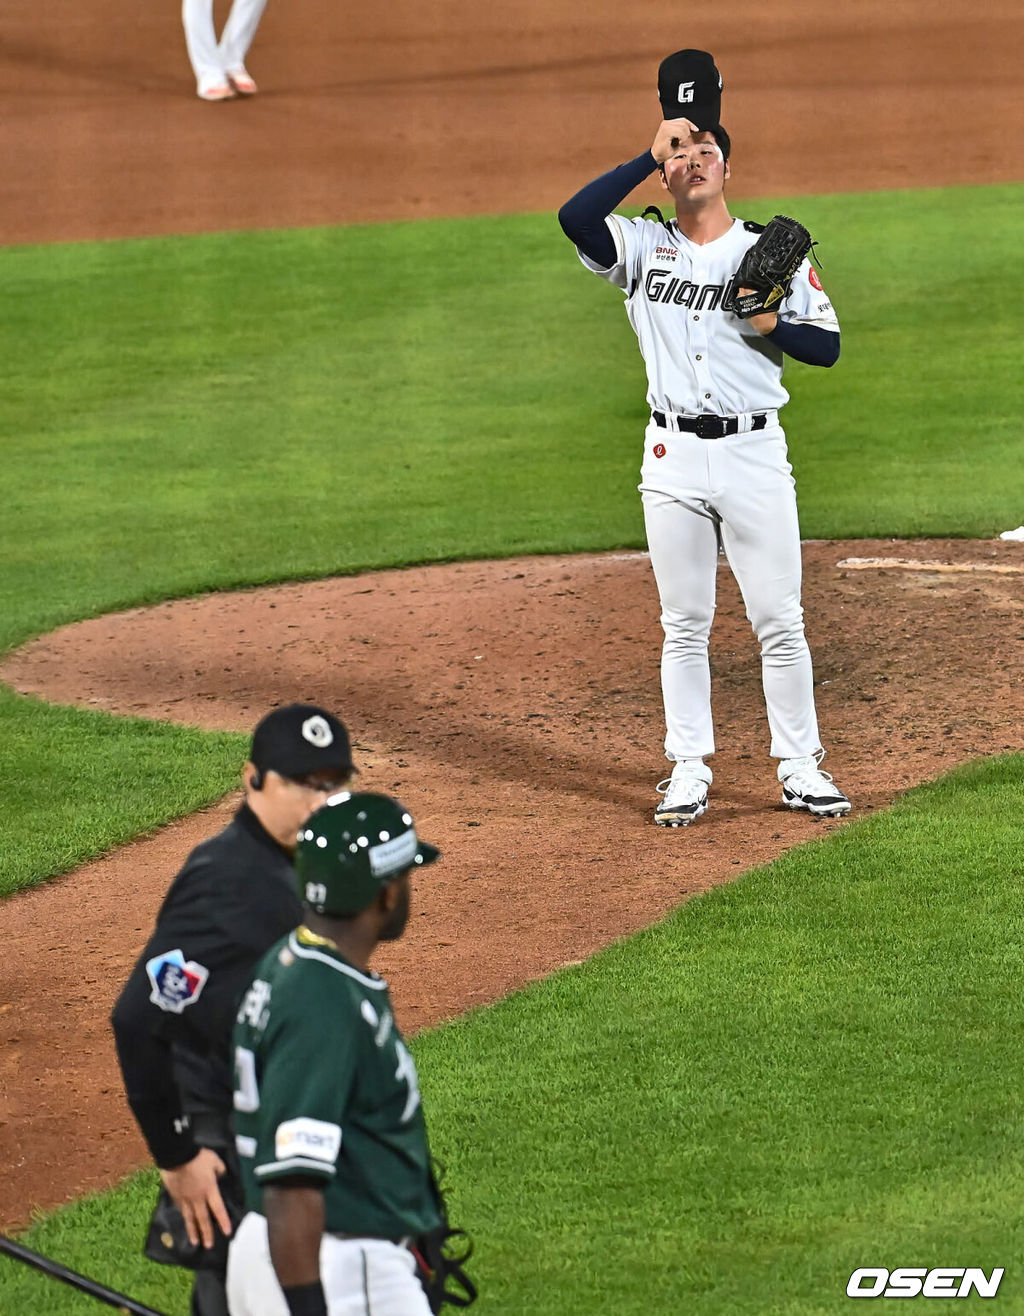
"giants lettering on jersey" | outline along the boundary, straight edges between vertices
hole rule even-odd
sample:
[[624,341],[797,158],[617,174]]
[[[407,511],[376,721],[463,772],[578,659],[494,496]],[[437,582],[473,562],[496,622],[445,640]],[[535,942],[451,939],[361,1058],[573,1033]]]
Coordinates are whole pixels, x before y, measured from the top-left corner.
[[[616,263],[610,267],[599,266],[580,252],[582,264],[625,294],[625,311],[638,339],[647,374],[647,401],[653,410],[690,414],[736,415],[778,409],[789,400],[782,382],[783,354],[773,343],[766,343],[750,324],[722,311],[725,289],[760,230],[737,218],[722,236],[703,244],[690,241],[675,224],[614,215],[607,220],[616,242]],[[785,318],[837,331],[840,325],[826,298],[810,281],[810,262],[804,262],[784,305]],[[649,445],[645,451],[651,467],[663,467]],[[671,452],[674,444],[658,435],[654,441],[663,440]]]
[[645,291],[649,301],[700,309],[713,310],[717,308],[724,290],[724,284],[709,284],[699,285],[688,280],[671,275],[669,271],[652,267],[647,273],[645,280]]

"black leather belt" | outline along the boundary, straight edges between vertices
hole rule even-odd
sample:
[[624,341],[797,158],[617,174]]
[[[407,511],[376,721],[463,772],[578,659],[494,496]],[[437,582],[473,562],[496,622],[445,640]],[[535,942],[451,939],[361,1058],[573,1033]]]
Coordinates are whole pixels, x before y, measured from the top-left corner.
[[[739,420],[736,416],[724,417],[709,414],[692,417],[672,414],[671,419],[663,412],[654,410],[651,417],[658,427],[695,433],[701,439],[716,439],[739,433]],[[765,428],[767,421],[766,413],[759,413],[752,416],[750,431],[757,431]]]

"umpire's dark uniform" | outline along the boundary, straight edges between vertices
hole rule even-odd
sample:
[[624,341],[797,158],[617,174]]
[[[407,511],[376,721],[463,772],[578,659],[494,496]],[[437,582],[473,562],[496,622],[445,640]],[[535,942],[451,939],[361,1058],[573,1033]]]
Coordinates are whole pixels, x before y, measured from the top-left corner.
[[[218,1187],[234,1223],[244,1211],[231,1125],[233,1082],[230,1042],[238,1004],[264,951],[302,921],[302,908],[295,886],[292,849],[273,837],[246,803],[225,830],[197,847],[189,856],[164,899],[153,932],[113,1010],[112,1022],[127,1098],[157,1166],[170,1170],[188,1163],[203,1146],[215,1150],[228,1168]],[[348,775],[352,770],[348,736],[342,724],[323,710],[309,705],[292,705],[269,714],[255,730],[252,753],[254,789],[262,789],[269,771],[284,779],[277,787],[303,789],[301,779],[316,774]],[[196,1316],[228,1316],[224,1286],[228,1242],[216,1229],[218,1243],[212,1250],[189,1245],[181,1216],[163,1188],[145,1250],[149,1257],[197,1269],[191,1309]],[[323,799],[310,796],[311,812]]]

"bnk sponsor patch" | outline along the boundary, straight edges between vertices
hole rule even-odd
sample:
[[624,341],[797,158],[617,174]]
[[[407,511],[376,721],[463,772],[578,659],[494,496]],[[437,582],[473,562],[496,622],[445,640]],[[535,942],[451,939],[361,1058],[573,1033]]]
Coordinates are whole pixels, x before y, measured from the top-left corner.
[[202,965],[192,961],[185,962],[182,949],[176,949],[151,958],[146,964],[146,970],[153,988],[150,1000],[163,1010],[180,1014],[186,1006],[194,1004],[199,997],[209,976],[209,971]]
[[342,1134],[340,1127],[334,1124],[307,1117],[299,1117],[282,1123],[278,1126],[275,1136],[275,1157],[278,1162],[298,1157],[334,1164],[341,1146]]

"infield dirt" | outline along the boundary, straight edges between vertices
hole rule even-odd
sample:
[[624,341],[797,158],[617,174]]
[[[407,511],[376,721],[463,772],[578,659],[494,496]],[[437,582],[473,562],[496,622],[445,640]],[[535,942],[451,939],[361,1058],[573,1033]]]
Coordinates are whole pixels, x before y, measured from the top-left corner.
[[[805,2],[690,7],[685,26],[670,4],[594,5],[521,4],[483,12],[468,3],[347,8],[316,0],[271,1],[249,63],[263,90],[252,102],[207,106],[193,97],[175,5],[107,4],[103,20],[71,0],[8,14],[0,55],[3,242],[35,242],[556,208],[580,182],[649,144],[657,117],[653,82],[660,57],[683,44],[713,49],[726,77],[725,104],[743,196],[990,182],[1022,177],[1021,144],[1004,136],[1024,104],[1016,63],[1024,16],[1017,4],[931,6],[923,0],[826,7]],[[720,744],[712,810],[688,831],[658,831],[649,821],[661,759],[657,604],[647,562],[638,554],[413,569],[176,603],[69,627],[8,657],[0,675],[15,688],[86,706],[244,731],[273,703],[311,696],[342,712],[354,730],[366,785],[399,793],[446,857],[419,882],[412,933],[380,959],[410,1032],[506,992],[653,920],[692,894],[834,828],[780,809],[767,749],[755,648],[731,577],[723,570],[712,650]],[[1019,747],[1024,687],[1007,654],[1024,636],[1019,570],[1024,546],[998,543],[808,543],[805,600],[829,762],[860,815],[968,757]],[[120,1091],[106,1014],[147,934],[163,891],[190,847],[225,823],[234,797],[39,890],[4,902],[5,957],[0,1011],[0,1226],[18,1228],[30,1212],[106,1186],[146,1159]],[[841,567],[846,558],[875,556],[966,568]],[[961,105],[972,105],[970,151],[956,149]]]

